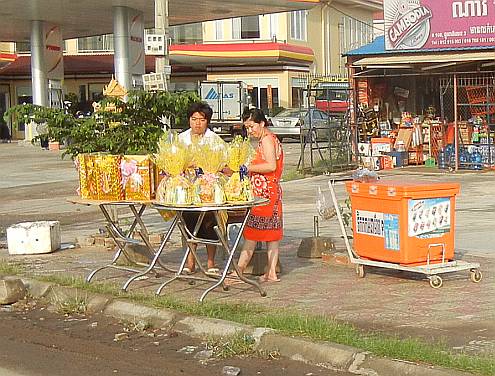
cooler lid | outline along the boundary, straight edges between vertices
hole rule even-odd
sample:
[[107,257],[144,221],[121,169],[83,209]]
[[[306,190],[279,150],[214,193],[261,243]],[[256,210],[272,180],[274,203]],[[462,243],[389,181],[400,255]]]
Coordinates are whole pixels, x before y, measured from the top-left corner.
[[413,196],[426,192],[430,195],[434,192],[439,192],[437,196],[454,195],[459,194],[460,188],[460,183],[441,183],[417,182],[410,180],[394,180],[382,179],[377,181],[365,183],[353,181],[345,183],[349,194],[369,194],[378,195],[384,197],[390,197],[397,196],[401,197],[415,195]]

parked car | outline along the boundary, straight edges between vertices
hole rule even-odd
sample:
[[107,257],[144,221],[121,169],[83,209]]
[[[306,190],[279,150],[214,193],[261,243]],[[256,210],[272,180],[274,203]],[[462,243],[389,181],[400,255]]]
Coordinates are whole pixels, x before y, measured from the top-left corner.
[[286,109],[270,119],[269,124],[270,130],[281,140],[288,138],[299,140],[301,136],[301,128],[305,134],[309,134],[310,124],[312,129],[311,134],[314,140],[324,138],[327,133],[327,128],[335,121],[324,112],[316,108],[312,108],[308,111],[307,109]]

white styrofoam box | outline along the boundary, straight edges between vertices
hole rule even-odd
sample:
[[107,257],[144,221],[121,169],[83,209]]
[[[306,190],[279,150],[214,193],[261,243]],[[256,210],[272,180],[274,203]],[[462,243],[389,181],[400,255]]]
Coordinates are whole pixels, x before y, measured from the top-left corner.
[[358,152],[360,155],[367,156],[371,156],[371,145],[368,143],[358,143]]
[[60,248],[61,242],[60,224],[59,221],[40,221],[36,222],[25,222],[13,225],[7,228],[7,241],[9,254],[34,254],[49,253]]

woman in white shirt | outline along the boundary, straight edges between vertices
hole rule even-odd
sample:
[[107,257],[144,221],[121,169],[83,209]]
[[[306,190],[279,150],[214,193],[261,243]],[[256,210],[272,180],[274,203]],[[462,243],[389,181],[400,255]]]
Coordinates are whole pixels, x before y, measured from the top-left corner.
[[[188,107],[189,129],[179,134],[179,139],[187,145],[191,145],[193,137],[199,137],[199,144],[208,142],[214,139],[218,139],[222,142],[224,141],[208,127],[214,110],[206,103],[202,102],[195,102]],[[202,224],[197,235],[198,237],[210,240],[219,240],[214,229],[216,222],[213,213],[207,213],[203,220]],[[208,258],[207,265],[207,271],[212,274],[215,274],[219,271],[215,264],[216,245],[206,244]],[[184,212],[183,217],[186,223],[187,228],[192,232],[197,222],[200,212]],[[195,262],[194,257],[190,252],[184,272],[187,273],[193,273],[195,270]],[[197,244],[190,244],[195,249]]]

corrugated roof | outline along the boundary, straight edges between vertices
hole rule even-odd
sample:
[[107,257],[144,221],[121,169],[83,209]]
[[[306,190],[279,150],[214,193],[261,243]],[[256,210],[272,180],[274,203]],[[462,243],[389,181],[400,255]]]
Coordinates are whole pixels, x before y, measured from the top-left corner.
[[391,51],[385,50],[385,36],[379,36],[372,42],[359,48],[349,51],[343,55],[346,56],[363,56],[368,55],[399,54],[416,53],[429,54],[441,52],[462,51],[485,50],[495,50],[495,46],[477,47],[455,48],[447,48],[431,50],[397,50]]

